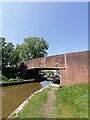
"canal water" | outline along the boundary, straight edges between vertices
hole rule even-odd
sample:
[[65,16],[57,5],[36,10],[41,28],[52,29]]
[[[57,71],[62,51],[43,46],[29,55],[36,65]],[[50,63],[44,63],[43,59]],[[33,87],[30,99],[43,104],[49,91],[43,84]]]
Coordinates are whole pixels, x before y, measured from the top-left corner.
[[29,83],[17,85],[11,86],[2,87],[2,118],[7,118],[18,106],[32,94],[36,91],[43,87],[44,87],[50,84],[52,82],[48,81],[44,81],[42,82],[38,83],[40,82]]

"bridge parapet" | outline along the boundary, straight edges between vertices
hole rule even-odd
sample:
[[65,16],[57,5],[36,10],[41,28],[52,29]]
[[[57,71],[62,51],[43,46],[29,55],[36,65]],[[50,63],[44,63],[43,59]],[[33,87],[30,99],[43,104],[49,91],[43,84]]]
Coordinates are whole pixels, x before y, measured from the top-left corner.
[[62,68],[67,66],[65,66],[66,59],[65,61],[66,57],[65,59],[65,54],[60,54],[62,55],[58,55],[46,57],[36,59],[30,60],[24,63],[27,65],[28,69],[37,68],[61,68],[62,66]]

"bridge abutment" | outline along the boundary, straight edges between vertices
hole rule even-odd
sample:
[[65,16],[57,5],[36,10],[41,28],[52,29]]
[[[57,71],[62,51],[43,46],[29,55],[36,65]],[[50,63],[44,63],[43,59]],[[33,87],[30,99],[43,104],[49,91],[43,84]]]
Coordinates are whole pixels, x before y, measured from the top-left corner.
[[78,84],[84,83],[88,83],[88,63],[89,57],[88,59],[89,51],[82,51],[84,52],[80,52],[68,53],[66,55],[66,63],[67,61],[66,65],[67,63],[66,70],[61,70],[60,72],[62,77],[61,80],[61,86],[65,85],[63,86]]

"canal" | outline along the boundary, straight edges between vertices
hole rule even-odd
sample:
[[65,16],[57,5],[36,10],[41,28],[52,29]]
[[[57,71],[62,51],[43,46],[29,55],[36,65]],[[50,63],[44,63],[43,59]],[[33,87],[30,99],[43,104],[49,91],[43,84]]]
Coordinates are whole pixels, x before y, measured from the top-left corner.
[[42,82],[38,82],[28,83],[17,85],[12,86],[8,86],[2,87],[2,118],[7,118],[18,106],[32,94],[36,91],[43,87],[48,86],[46,85],[50,84],[50,81],[44,81]]

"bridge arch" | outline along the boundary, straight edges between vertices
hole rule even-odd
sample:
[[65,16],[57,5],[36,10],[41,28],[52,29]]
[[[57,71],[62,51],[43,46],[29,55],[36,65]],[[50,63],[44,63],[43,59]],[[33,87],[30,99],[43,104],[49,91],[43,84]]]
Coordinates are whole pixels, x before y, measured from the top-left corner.
[[88,81],[88,59],[90,51],[82,51],[78,52],[68,53],[62,54],[51,56],[46,57],[30,60],[25,62],[25,64],[27,67],[27,71],[35,71],[35,70],[37,71],[41,69],[41,70],[50,69],[59,69],[62,77],[61,81],[61,85],[69,85],[83,83],[87,83]]

